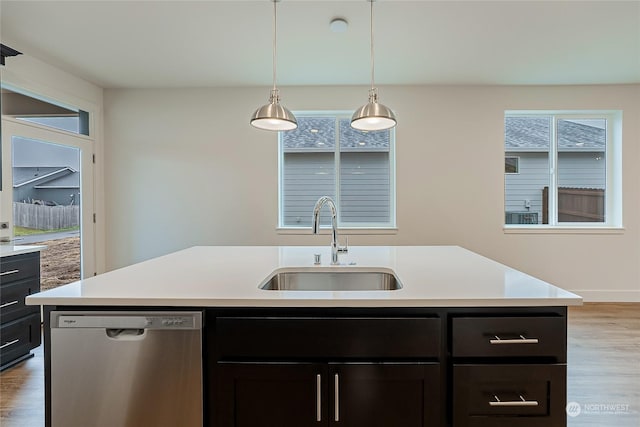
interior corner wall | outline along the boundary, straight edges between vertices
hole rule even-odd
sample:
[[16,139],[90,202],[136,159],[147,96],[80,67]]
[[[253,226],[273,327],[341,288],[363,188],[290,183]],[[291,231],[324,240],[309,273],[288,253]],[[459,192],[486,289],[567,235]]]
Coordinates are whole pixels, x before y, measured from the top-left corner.
[[[397,86],[380,88],[381,101],[395,109],[399,123],[396,132],[397,234],[387,235],[350,235],[350,245],[459,245],[584,296],[587,301],[640,301],[640,121],[640,85],[614,85],[610,86]],[[276,229],[278,212],[278,163],[277,134],[254,129],[247,123],[253,110],[267,101],[268,88],[222,88],[135,90],[121,89],[105,90],[105,185],[107,269],[113,269],[194,245],[329,245],[329,236],[279,234]],[[607,234],[508,234],[504,232],[504,110],[567,110],[623,110],[623,210],[624,232]],[[281,89],[284,105],[293,110],[352,110],[366,101],[366,87],[286,87]]]

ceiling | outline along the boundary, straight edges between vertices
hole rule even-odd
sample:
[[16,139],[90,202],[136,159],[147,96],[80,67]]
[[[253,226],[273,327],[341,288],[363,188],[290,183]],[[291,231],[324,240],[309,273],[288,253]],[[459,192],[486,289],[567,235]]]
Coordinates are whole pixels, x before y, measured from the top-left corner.
[[[377,85],[436,84],[605,84],[640,83],[640,1],[479,1],[379,0],[374,3],[376,79]],[[1,32],[3,43],[106,88],[237,86],[270,85],[272,76],[272,4],[269,0],[201,1],[22,1],[2,0],[0,4]],[[365,0],[334,1],[282,0],[278,5],[278,85],[364,85],[369,83],[369,3]],[[335,17],[344,18],[350,23],[345,33],[331,33],[328,23]]]

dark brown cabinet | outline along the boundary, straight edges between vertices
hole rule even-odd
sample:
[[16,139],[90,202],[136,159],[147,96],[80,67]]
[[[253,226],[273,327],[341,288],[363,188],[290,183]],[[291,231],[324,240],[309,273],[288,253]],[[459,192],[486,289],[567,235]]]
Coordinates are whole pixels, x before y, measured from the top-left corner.
[[469,316],[452,318],[452,353],[453,427],[566,427],[566,316],[532,315],[521,316]]
[[443,405],[441,387],[442,328],[439,316],[371,316],[375,310],[358,315],[342,316],[317,314],[265,316],[218,316],[215,320],[215,336],[216,368],[211,377],[217,392],[214,405],[218,427],[302,427],[306,426],[383,427],[441,427]]
[[[218,368],[218,394],[217,405],[219,409],[217,414],[218,426],[232,427],[295,427],[318,426],[320,421],[327,420],[328,408],[326,404],[322,407],[322,397],[327,391],[327,384],[322,382],[322,375],[327,369],[318,364],[288,363],[269,364],[265,363],[219,363]],[[316,390],[319,383],[321,390]]]
[[219,427],[302,427],[306,426],[383,427],[395,426],[410,427],[439,426],[439,363],[409,364],[385,363],[220,363],[218,387],[219,399]]
[[352,427],[388,427],[392,426],[415,427],[440,426],[439,406],[440,363],[404,364],[392,363],[370,364],[349,363],[351,364],[330,364],[328,376],[329,384],[329,425]]
[[30,351],[41,344],[40,317],[40,310],[38,306],[25,306],[25,298],[29,295],[40,291],[40,252],[29,253],[2,257],[0,264],[0,371],[32,356]]

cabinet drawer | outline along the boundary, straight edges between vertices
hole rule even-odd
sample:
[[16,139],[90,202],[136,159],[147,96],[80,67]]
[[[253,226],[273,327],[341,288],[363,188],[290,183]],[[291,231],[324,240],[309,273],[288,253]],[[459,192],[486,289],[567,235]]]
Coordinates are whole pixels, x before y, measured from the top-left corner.
[[35,278],[39,279],[40,275],[39,252],[26,254],[16,255],[2,258],[2,262],[0,262],[0,282],[3,286],[16,281],[31,278]]
[[237,358],[316,358],[321,355],[325,358],[364,357],[368,359],[383,358],[438,358],[440,354],[441,331],[439,318],[316,318],[220,317],[216,319],[216,333],[220,357],[227,360]]
[[468,357],[551,357],[560,362],[566,362],[566,317],[544,317],[458,317],[452,319],[452,356],[457,358]]
[[28,354],[31,349],[40,345],[41,341],[40,318],[40,312],[36,313],[5,324],[0,327],[0,369],[3,369],[11,364],[12,361],[24,355]]
[[560,364],[478,365],[463,365],[454,365],[453,372],[453,427],[502,427],[541,426],[548,427],[565,426],[566,420],[565,408],[566,404],[566,365]]
[[33,279],[13,283],[6,285],[3,284],[0,294],[0,323],[6,323],[26,315],[39,312],[39,306],[25,306],[25,297],[39,291],[40,284],[38,279]]

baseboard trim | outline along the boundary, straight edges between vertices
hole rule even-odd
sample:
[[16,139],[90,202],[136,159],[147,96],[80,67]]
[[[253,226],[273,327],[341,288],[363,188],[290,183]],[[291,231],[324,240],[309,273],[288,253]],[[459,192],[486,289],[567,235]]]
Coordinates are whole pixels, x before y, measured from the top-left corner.
[[571,292],[581,296],[584,302],[640,302],[640,290],[636,291],[599,290],[571,290]]

